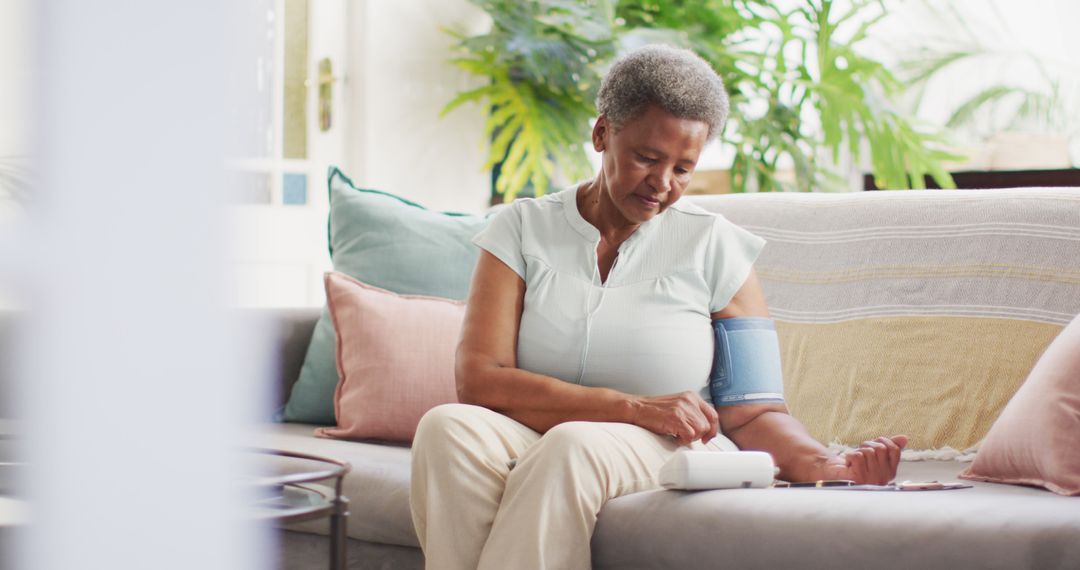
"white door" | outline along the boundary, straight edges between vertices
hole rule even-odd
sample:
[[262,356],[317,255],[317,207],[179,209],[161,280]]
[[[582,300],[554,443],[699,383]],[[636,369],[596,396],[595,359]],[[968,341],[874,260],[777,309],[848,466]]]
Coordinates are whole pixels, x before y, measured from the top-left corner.
[[234,233],[232,258],[235,266],[234,303],[244,306],[313,306],[322,304],[324,298],[321,274],[330,267],[326,241],[327,202],[326,173],[329,166],[342,164],[347,154],[345,130],[346,0],[254,0],[246,18],[259,28],[258,45],[239,47],[245,50],[237,84],[252,104],[235,109],[235,127],[239,132],[239,144],[233,145],[228,162],[234,196],[230,214]]

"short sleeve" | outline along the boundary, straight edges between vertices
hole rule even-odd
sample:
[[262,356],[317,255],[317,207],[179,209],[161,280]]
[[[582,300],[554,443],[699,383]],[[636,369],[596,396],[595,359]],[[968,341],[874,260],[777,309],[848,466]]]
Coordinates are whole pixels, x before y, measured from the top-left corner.
[[716,215],[705,260],[705,276],[711,291],[709,311],[714,314],[725,308],[748,277],[755,261],[766,243],[764,239],[736,225],[720,215]]
[[486,227],[473,237],[472,243],[492,254],[513,270],[520,277],[524,280],[526,273],[526,267],[522,251],[522,214],[520,204],[515,202],[504,208],[494,216]]

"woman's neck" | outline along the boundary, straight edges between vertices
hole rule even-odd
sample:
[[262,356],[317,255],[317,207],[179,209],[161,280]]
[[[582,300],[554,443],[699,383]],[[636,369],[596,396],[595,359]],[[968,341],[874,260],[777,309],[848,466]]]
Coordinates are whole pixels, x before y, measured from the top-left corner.
[[631,222],[624,217],[612,201],[609,193],[604,191],[605,183],[601,172],[594,180],[579,185],[577,193],[577,203],[578,209],[584,219],[597,228],[601,236],[601,241],[616,247],[628,238],[640,225]]

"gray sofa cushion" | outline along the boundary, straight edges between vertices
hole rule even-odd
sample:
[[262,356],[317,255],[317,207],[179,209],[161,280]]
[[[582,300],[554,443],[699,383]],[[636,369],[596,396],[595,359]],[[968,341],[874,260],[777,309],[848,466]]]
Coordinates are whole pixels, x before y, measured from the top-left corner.
[[[1080,568],[1080,498],[1060,497],[1042,489],[974,482],[972,489],[920,492],[864,492],[799,489],[731,490],[692,493],[660,490],[622,497],[610,502],[601,513],[593,539],[594,566],[609,569],[690,568],[708,566],[732,568],[831,568],[841,564],[856,568]],[[351,501],[348,535],[354,539],[417,547],[408,508],[410,457],[409,448],[314,438],[312,424],[268,425],[262,439],[266,445],[335,457],[353,463],[344,488]],[[965,462],[902,462],[897,479],[954,481]],[[306,523],[296,529],[325,535],[325,524]]]
[[[348,539],[346,565],[347,570],[424,570],[424,557],[418,548],[399,546]],[[323,570],[329,566],[329,537],[297,532],[283,532],[279,540],[278,569],[283,570]],[[0,531],[0,539],[4,535]]]
[[[419,546],[412,523],[409,507],[410,449],[405,447],[319,438],[313,436],[316,425],[294,424],[266,424],[256,438],[258,444],[267,447],[330,457],[350,462],[352,468],[345,480],[343,491],[350,501],[350,512],[347,529],[350,538],[367,541],[415,547]],[[288,527],[292,529],[327,535],[326,521],[311,521]],[[293,472],[304,467],[311,467],[309,463],[286,462]]]
[[[748,569],[849,567],[882,569],[939,568],[1080,568],[1080,502],[1039,489],[976,482],[973,489],[918,492],[867,492],[802,489],[731,490],[694,493],[657,491],[623,497],[609,503],[601,513],[593,540],[595,567],[618,569],[700,567],[703,561],[713,560],[717,567]],[[955,462],[902,462],[897,479],[952,481],[966,464]]]

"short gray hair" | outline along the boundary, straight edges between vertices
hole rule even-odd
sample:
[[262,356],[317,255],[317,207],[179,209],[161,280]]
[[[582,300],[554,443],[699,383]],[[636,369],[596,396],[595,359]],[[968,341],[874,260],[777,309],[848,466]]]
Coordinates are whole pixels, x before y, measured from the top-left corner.
[[655,104],[679,118],[703,121],[708,124],[710,139],[723,128],[729,112],[729,104],[722,80],[706,61],[691,51],[664,45],[648,45],[625,54],[616,60],[602,81],[596,101],[598,112],[618,128],[641,115],[649,104]]

